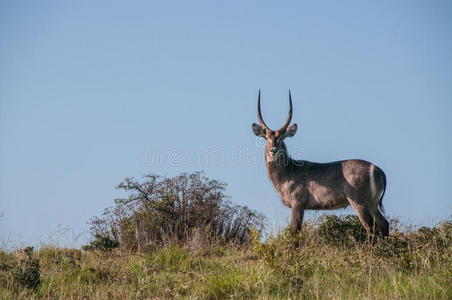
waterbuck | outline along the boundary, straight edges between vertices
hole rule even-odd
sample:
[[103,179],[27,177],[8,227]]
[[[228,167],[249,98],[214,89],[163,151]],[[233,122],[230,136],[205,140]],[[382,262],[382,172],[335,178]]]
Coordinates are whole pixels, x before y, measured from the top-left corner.
[[257,108],[257,115],[260,125],[252,123],[252,129],[255,135],[266,140],[265,158],[268,175],[285,206],[291,208],[291,227],[294,232],[301,229],[305,210],[326,210],[343,208],[351,205],[357,213],[367,233],[368,239],[376,231],[383,236],[389,236],[389,224],[383,215],[382,199],[386,189],[386,178],[384,172],[377,166],[367,161],[355,159],[324,163],[318,163],[301,160],[294,160],[288,154],[284,139],[295,135],[297,128],[296,123],[289,126],[292,116],[292,98],[289,90],[289,111],[287,120],[279,130],[273,131],[265,123],[261,115],[260,100],[260,91],[259,89]]

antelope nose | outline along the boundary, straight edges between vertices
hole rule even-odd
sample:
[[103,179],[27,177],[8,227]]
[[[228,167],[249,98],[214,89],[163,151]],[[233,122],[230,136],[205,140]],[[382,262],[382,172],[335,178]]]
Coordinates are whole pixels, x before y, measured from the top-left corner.
[[271,147],[270,150],[271,155],[272,154],[276,154],[278,150],[276,147]]

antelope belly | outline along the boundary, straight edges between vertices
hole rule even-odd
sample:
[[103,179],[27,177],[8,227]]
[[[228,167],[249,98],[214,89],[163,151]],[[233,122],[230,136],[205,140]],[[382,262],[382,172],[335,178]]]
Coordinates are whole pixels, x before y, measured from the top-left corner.
[[306,207],[308,209],[323,209],[321,210],[330,209],[336,209],[345,207],[349,205],[349,204],[344,194],[336,191],[328,187],[322,185],[316,182],[310,182],[308,186],[309,196]]

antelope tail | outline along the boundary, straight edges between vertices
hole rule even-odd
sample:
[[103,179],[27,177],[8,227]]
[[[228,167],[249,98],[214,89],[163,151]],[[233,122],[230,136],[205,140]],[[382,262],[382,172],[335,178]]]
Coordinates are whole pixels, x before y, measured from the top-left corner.
[[385,214],[385,210],[383,204],[383,198],[385,193],[386,187],[386,175],[381,170],[381,179],[382,185],[381,194],[378,205],[379,208],[382,213]]

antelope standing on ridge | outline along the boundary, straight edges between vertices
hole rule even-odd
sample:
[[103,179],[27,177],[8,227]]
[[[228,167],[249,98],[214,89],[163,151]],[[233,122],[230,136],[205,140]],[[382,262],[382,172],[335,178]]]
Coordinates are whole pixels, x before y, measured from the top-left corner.
[[289,110],[288,117],[285,123],[279,130],[273,131],[265,123],[261,115],[260,102],[260,91],[259,89],[257,109],[257,115],[260,125],[252,123],[252,129],[255,135],[266,140],[265,160],[269,177],[285,206],[291,208],[291,229],[297,231],[301,229],[305,210],[325,210],[342,208],[351,205],[356,212],[367,233],[369,240],[375,229],[383,236],[389,236],[389,224],[383,215],[382,199],[386,189],[386,177],[383,171],[375,165],[367,161],[355,159],[324,163],[318,163],[301,160],[295,160],[290,157],[284,142],[285,138],[294,136],[297,130],[296,123],[289,126],[292,116],[292,98],[289,90]]

